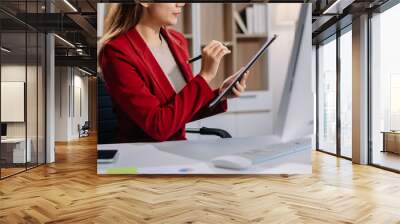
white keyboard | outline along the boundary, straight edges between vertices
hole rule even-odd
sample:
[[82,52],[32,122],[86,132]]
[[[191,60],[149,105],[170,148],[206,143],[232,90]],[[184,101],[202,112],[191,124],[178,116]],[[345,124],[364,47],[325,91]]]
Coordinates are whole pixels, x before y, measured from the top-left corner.
[[242,157],[251,160],[253,165],[262,163],[281,157],[298,152],[306,150],[311,149],[311,141],[300,140],[298,141],[292,141],[287,143],[283,143],[272,145],[262,149],[258,148],[249,150],[249,151],[232,154],[233,155]]

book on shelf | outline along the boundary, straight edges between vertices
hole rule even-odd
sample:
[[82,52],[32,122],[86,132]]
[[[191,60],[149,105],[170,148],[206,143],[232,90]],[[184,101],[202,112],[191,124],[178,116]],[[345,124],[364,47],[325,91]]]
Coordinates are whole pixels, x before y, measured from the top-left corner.
[[266,31],[266,5],[264,4],[255,4],[253,5],[254,9],[254,19],[255,23],[254,28],[255,26],[254,33],[266,33],[267,29]]
[[238,28],[241,33],[248,34],[248,31],[246,27],[245,23],[242,19],[242,18],[238,12],[236,10],[234,13],[234,18]]
[[251,7],[247,7],[246,10],[246,18],[248,30],[250,34],[253,33],[254,33],[254,9],[251,5]]
[[266,4],[255,4],[248,6],[239,12],[235,12],[234,14],[234,18],[238,28],[238,32],[240,33],[249,34],[255,34],[266,33],[267,31],[267,25],[266,21],[267,17],[267,9]]

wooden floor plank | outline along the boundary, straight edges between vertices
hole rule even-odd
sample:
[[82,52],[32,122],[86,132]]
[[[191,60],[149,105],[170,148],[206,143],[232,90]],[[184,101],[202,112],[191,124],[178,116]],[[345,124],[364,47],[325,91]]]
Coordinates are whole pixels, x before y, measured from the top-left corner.
[[341,159],[318,152],[313,152],[313,175],[201,175],[179,176],[174,175],[100,176],[96,175],[96,139],[92,136],[73,142],[56,144],[56,163],[42,166],[0,181],[0,223],[212,223],[400,223],[400,175],[369,166],[356,165],[347,160]]

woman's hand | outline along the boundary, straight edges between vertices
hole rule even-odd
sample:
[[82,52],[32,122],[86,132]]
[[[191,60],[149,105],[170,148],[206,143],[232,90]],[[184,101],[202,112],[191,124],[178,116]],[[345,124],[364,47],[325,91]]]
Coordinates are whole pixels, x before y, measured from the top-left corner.
[[[248,78],[249,74],[249,71],[247,71],[243,76],[240,82],[236,82],[236,83],[232,89],[232,92],[226,96],[225,95],[224,99],[229,98],[233,98],[238,97],[245,91],[246,87],[246,82]],[[226,79],[225,79],[219,88],[219,93],[223,92],[231,83],[235,77],[239,74],[241,70],[240,70]]]
[[223,56],[224,56],[229,53],[231,53],[231,51],[220,42],[218,41],[212,40],[210,43],[205,46],[202,50],[202,59],[200,75],[209,83],[214,79],[217,73],[220,62]]

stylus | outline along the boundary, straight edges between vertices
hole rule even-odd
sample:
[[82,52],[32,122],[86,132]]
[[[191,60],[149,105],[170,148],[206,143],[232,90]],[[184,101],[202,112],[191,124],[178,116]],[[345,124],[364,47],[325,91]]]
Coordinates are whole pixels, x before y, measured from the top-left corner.
[[[188,60],[187,63],[193,63],[193,62],[198,60],[202,58],[202,55],[201,54]],[[229,42],[225,42],[222,44],[226,47],[228,47],[230,43]]]

